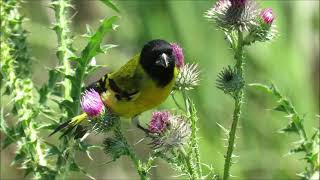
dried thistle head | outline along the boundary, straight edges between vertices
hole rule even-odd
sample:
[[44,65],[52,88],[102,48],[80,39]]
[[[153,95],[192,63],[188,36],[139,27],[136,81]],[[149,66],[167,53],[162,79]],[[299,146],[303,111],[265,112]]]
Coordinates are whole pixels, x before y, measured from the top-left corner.
[[253,1],[249,0],[219,0],[214,6],[214,7],[210,9],[205,13],[205,17],[209,19],[209,20],[213,20],[218,26],[220,28],[226,31],[238,30],[243,31],[247,31],[249,30],[251,26],[256,26],[256,20],[259,15],[259,12],[257,4]]
[[238,92],[242,89],[245,83],[241,76],[237,70],[232,68],[231,66],[227,66],[229,67],[223,69],[218,75],[217,84],[216,82],[217,88],[221,89],[224,93],[229,94],[234,97],[236,96]]
[[153,113],[153,116],[149,126],[149,134],[148,134],[152,139],[151,145],[155,151],[166,151],[170,149],[171,148],[178,147],[178,146],[186,144],[188,139],[189,139],[191,133],[191,129],[189,125],[183,116],[179,116],[173,115],[166,111],[159,112]]
[[198,64],[194,63],[195,64],[187,64],[182,67],[176,79],[174,90],[189,90],[193,89],[197,86],[199,85],[200,78],[199,80],[199,78],[200,72],[198,68]]

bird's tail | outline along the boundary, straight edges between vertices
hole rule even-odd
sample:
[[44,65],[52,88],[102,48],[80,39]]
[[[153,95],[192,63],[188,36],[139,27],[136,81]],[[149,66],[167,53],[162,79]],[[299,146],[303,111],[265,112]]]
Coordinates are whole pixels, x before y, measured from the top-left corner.
[[81,138],[82,137],[86,134],[87,130],[88,129],[86,129],[80,125],[80,124],[86,120],[87,120],[87,114],[85,113],[83,113],[79,115],[72,118],[72,119],[61,124],[57,127],[54,130],[49,136],[50,136],[58,132],[59,131],[63,131],[61,130],[66,129],[62,135],[59,137],[61,138],[66,135],[72,132],[72,130],[76,127],[77,127],[73,134],[75,139]]

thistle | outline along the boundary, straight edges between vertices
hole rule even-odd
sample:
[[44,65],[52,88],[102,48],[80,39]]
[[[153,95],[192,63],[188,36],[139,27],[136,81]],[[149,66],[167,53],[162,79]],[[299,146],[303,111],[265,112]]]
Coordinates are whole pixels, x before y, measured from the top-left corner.
[[260,14],[260,15],[262,19],[265,24],[271,25],[275,18],[273,14],[273,12],[271,8],[266,8],[268,9],[264,9]]
[[248,0],[219,0],[214,6],[214,7],[210,9],[205,13],[205,17],[215,22],[219,28],[225,31],[238,30],[243,31],[247,31],[249,30],[251,26],[255,26],[256,24],[256,19],[258,16],[259,12],[257,6],[257,5],[254,1]]
[[199,85],[200,78],[199,80],[199,78],[200,72],[198,68],[198,64],[186,64],[181,68],[179,73],[176,79],[174,90],[189,90],[193,89],[197,86]]
[[152,143],[151,143],[154,150],[158,152],[163,151],[167,151],[172,148],[181,146],[187,143],[187,141],[191,135],[191,131],[190,127],[186,121],[182,116],[171,115],[169,112],[165,111],[159,112],[154,112],[152,116],[152,118],[149,125],[149,129],[148,137],[149,135],[152,139]]
[[101,133],[106,132],[113,128],[115,122],[119,120],[119,117],[113,114],[109,108],[105,107],[98,92],[97,93],[94,89],[90,89],[85,91],[82,97],[80,102],[82,110],[88,115],[88,120],[91,124],[92,125],[91,130],[96,132],[97,133]]
[[83,95],[80,103],[81,105],[82,110],[90,117],[95,117],[99,115],[105,110],[104,105],[100,97],[99,93],[94,90],[95,89],[89,89],[91,90],[86,90]]
[[257,41],[263,42],[271,40],[275,38],[277,33],[276,27],[273,23],[275,19],[274,13],[273,12],[271,8],[268,8],[261,11],[260,14],[259,18],[257,20],[258,26],[251,30],[248,36],[244,40],[246,45],[249,45]]
[[221,89],[224,93],[229,94],[233,97],[235,97],[238,92],[244,87],[244,81],[240,74],[238,73],[236,69],[234,69],[230,66],[227,66],[229,67],[223,69],[218,75],[218,78],[216,83],[217,87],[217,88]]

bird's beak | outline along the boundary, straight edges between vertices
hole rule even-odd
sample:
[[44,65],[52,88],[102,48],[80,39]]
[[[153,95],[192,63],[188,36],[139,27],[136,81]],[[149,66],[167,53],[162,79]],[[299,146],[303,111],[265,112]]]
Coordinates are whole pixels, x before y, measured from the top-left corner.
[[167,68],[169,64],[168,60],[168,56],[164,53],[162,53],[159,59],[159,60],[156,61],[156,64],[164,67]]

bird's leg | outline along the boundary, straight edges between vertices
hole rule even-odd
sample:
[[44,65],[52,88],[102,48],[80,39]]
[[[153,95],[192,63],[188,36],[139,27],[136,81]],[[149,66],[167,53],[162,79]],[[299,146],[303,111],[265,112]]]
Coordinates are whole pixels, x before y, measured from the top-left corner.
[[136,117],[135,115],[132,119],[132,123],[138,128],[143,131],[147,134],[149,134],[149,130],[146,128],[142,126],[141,125],[139,121],[139,119],[138,114]]

